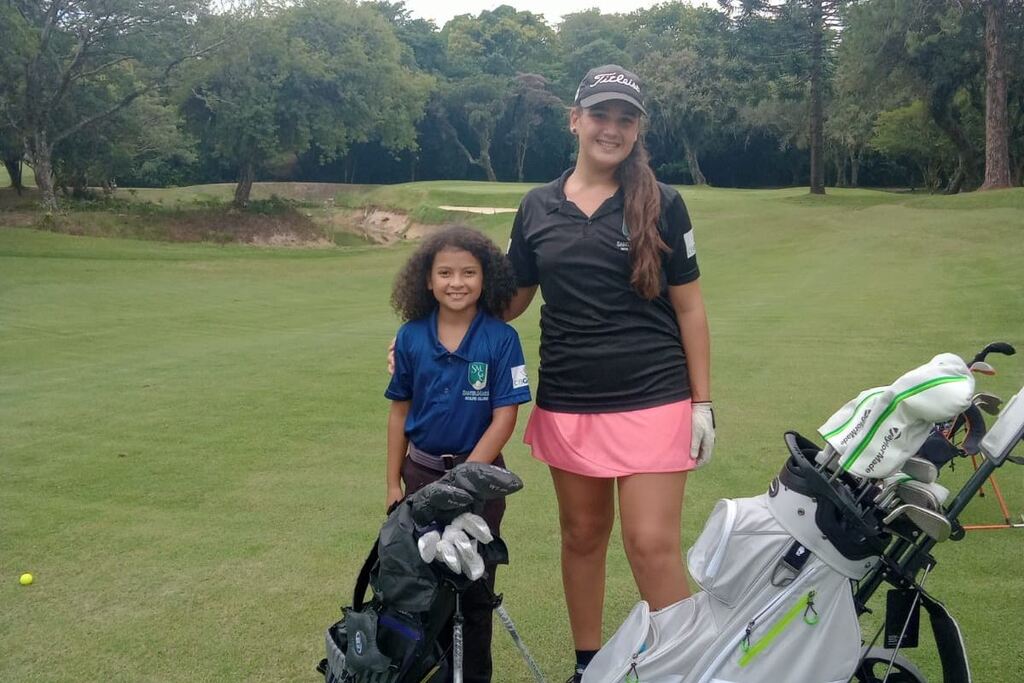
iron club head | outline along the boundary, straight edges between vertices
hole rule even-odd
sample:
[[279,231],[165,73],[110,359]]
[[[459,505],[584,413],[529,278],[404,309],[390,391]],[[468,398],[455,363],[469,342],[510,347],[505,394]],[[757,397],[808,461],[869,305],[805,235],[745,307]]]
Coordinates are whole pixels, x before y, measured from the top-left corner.
[[1003,402],[1001,398],[993,394],[984,392],[980,392],[973,397],[972,401],[981,410],[990,415],[998,415]]
[[947,540],[951,532],[951,526],[949,520],[943,515],[916,505],[904,504],[896,508],[883,519],[884,523],[890,527],[903,518],[938,543]]

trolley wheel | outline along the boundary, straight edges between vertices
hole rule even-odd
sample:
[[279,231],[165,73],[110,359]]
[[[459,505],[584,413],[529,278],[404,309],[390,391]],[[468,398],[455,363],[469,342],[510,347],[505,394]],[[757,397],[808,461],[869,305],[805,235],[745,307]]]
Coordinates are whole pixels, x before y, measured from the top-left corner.
[[890,671],[889,664],[892,659],[893,651],[885,648],[873,647],[864,652],[860,663],[850,682],[856,683],[927,683],[926,679],[914,664],[901,655],[897,654]]

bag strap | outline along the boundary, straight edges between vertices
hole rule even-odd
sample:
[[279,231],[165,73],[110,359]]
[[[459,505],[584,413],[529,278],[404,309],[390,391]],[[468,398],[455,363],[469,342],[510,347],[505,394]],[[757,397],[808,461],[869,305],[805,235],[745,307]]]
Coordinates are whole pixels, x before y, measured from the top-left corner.
[[360,571],[356,583],[352,603],[354,610],[358,611],[362,609],[365,603],[365,596],[366,590],[369,585],[370,574],[379,557],[379,537],[375,542]]

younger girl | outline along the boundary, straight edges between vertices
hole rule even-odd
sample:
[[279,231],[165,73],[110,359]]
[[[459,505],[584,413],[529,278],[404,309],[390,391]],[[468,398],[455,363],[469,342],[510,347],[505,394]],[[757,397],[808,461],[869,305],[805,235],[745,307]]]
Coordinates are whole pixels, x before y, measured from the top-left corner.
[[[394,352],[395,368],[385,396],[392,401],[387,428],[387,507],[442,476],[446,470],[466,460],[505,465],[500,452],[515,428],[518,406],[531,400],[521,345],[515,330],[498,318],[517,289],[508,260],[487,237],[469,228],[452,226],[426,239],[405,265],[395,281],[391,304],[406,323],[398,331]],[[464,681],[485,683],[491,680],[491,604],[488,590],[478,582],[463,595],[465,642]],[[482,515],[497,536],[506,503],[501,499],[488,502]],[[495,567],[488,567],[486,580],[493,591]]]

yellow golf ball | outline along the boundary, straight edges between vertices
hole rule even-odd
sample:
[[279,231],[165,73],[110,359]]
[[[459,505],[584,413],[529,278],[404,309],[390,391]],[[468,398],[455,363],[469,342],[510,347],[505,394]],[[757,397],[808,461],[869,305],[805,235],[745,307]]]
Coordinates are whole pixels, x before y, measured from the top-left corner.
[[33,577],[31,573],[25,573],[20,576],[19,581],[21,585],[25,586],[29,585],[33,583]]

